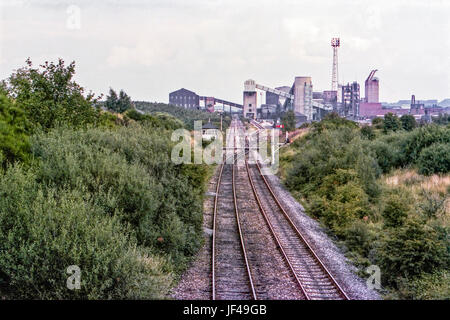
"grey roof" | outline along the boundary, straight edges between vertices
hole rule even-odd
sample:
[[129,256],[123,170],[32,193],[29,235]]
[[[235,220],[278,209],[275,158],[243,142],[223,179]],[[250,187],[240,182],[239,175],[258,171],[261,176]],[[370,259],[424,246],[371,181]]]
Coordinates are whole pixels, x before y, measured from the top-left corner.
[[188,90],[184,88],[181,88],[181,89],[174,91],[169,94],[171,94],[178,93],[176,94],[186,93],[195,94],[196,96],[196,93],[192,91]]

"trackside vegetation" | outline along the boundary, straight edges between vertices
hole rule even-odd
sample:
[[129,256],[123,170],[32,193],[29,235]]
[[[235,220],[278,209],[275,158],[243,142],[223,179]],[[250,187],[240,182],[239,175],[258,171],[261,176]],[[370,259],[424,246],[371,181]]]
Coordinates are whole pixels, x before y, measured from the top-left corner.
[[[141,114],[135,110],[129,98],[122,90],[118,99],[107,97],[108,107],[117,113],[101,110],[99,101],[74,81],[75,64],[66,65],[61,59],[57,63],[47,62],[37,68],[28,60],[25,67],[20,69],[1,83],[0,98],[0,297],[6,299],[164,299],[178,276],[201,245],[202,207],[204,188],[209,170],[206,165],[174,165],[170,159],[172,145],[171,136],[172,130],[184,127],[187,120],[183,115],[174,116],[167,113]],[[79,289],[71,290],[66,286],[68,266],[79,266],[81,273]],[[185,111],[191,120],[196,117]]]
[[420,125],[408,117],[399,118],[391,114],[373,121],[372,126],[361,126],[332,114],[320,122],[309,125],[309,132],[283,151],[280,157],[282,178],[286,186],[304,206],[308,214],[318,219],[329,232],[335,235],[346,253],[360,268],[362,276],[367,265],[377,265],[381,268],[382,292],[387,298],[410,299],[450,299],[450,285],[449,278],[450,256],[449,222],[450,212],[450,129],[448,125],[426,124]]

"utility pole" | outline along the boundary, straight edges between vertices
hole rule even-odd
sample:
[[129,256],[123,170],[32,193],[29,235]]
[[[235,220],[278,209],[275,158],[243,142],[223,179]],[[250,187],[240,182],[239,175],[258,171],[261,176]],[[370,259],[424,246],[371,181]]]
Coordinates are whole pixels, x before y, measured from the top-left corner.
[[338,49],[340,46],[340,38],[332,38],[331,43],[331,45],[333,49],[333,56],[332,75],[332,83],[331,90],[337,92],[338,88]]

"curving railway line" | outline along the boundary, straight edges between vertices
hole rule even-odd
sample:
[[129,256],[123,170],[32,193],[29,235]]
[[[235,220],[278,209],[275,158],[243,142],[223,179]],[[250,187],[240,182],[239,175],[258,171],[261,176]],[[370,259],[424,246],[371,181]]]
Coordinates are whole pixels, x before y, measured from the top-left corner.
[[[245,152],[238,153],[235,144],[232,164],[222,164],[219,170],[215,196],[212,227],[213,231],[211,259],[212,277],[212,299],[331,299],[350,299],[329,271],[287,213],[265,177],[259,164],[249,164],[245,159],[245,164],[240,166],[236,165],[236,156],[245,156]],[[243,128],[235,121],[233,124],[234,132]],[[259,131],[262,127],[252,123]]]

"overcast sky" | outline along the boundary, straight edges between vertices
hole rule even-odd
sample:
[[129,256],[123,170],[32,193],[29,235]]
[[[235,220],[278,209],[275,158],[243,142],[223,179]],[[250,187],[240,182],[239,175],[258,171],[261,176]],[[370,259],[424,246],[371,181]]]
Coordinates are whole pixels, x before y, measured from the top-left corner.
[[242,103],[243,82],[251,77],[261,84],[273,87],[292,84],[295,76],[311,76],[315,91],[330,90],[332,61],[331,38],[337,36],[341,38],[339,53],[339,83],[358,81],[361,85],[363,94],[364,81],[371,69],[377,69],[380,82],[380,100],[391,102],[409,98],[414,93],[417,99],[439,99],[450,98],[450,0],[379,0],[365,1],[315,0],[279,1],[160,0],[40,1],[0,0],[0,79],[6,78],[13,70],[23,66],[27,56],[36,64],[61,57],[67,61],[76,60],[76,80],[84,87],[98,93],[107,93],[109,87],[123,89],[135,100],[168,102],[168,93],[183,87],[198,93]]

